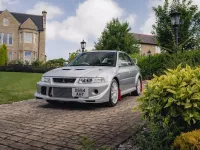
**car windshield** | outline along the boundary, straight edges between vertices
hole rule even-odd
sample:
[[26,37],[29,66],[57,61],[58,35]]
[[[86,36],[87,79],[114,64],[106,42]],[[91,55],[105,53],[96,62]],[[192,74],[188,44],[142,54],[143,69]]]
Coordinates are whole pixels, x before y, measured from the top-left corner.
[[70,63],[69,64],[68,66],[115,66],[116,64],[116,52],[86,52],[88,53],[83,53],[81,54],[75,59]]

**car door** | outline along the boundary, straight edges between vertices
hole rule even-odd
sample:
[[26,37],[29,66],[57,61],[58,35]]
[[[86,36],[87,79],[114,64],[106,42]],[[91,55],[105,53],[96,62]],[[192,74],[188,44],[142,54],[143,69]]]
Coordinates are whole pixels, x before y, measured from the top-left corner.
[[118,64],[119,68],[118,71],[118,76],[120,84],[120,88],[122,92],[122,93],[130,88],[131,74],[130,65],[129,63],[131,62],[127,62],[126,58],[125,57],[124,53],[120,52],[119,51],[118,60]]
[[138,70],[136,68],[134,63],[130,57],[125,53],[124,54],[125,58],[128,63],[129,61],[130,66],[129,64],[130,73],[131,71],[130,76],[129,82],[130,81],[128,86],[130,89],[134,87],[135,87],[135,78],[138,72]]

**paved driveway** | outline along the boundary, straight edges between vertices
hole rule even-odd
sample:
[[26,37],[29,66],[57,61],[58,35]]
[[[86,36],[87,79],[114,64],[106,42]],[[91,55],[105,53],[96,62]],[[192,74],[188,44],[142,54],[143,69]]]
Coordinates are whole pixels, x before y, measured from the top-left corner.
[[125,96],[122,100],[116,107],[110,108],[103,105],[93,105],[72,103],[62,104],[54,106],[49,104],[44,101],[39,100],[35,100],[25,101],[17,103],[5,105],[0,105],[0,150],[13,149],[26,149],[24,150],[33,149],[54,149],[52,150],[61,149],[76,149],[80,147],[80,141],[82,137],[87,136],[92,139],[96,141],[97,146],[107,145],[110,146],[115,146],[117,145],[132,135],[139,123],[139,112],[131,112],[135,104],[136,106],[136,97],[130,96]]

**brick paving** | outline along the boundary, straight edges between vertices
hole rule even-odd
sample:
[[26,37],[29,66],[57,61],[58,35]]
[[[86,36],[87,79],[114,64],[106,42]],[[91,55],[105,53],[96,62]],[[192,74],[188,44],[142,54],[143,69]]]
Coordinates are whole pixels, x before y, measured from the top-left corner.
[[80,141],[86,136],[95,141],[98,148],[104,145],[111,147],[115,147],[133,134],[137,129],[140,123],[140,116],[138,112],[132,112],[133,108],[136,104],[136,97],[130,96],[126,96],[120,101],[116,107],[106,107],[105,104],[90,104],[68,103],[63,103],[56,105],[49,105],[46,101],[38,100],[30,100],[12,104],[0,105],[0,150],[45,150],[71,150],[80,148]]

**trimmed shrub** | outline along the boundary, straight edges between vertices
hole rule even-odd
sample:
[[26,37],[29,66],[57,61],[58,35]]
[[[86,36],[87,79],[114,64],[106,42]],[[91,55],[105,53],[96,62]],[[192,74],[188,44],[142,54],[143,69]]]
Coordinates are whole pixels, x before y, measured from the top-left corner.
[[173,150],[200,150],[200,130],[196,130],[196,131],[189,132],[187,133],[183,133],[175,139],[173,144],[172,147]]
[[[195,50],[191,51],[186,51],[183,53],[173,54],[163,53],[155,55],[150,56],[150,69],[149,66],[149,58],[148,56],[132,55],[130,56],[133,58],[138,58],[138,65],[141,69],[141,72],[143,76],[143,79],[148,79],[153,77],[153,73],[154,74],[158,76],[164,74],[164,71],[169,68],[171,69],[175,69],[181,62],[183,67],[187,66],[185,65],[187,64],[192,67],[200,66],[200,50]],[[151,75],[150,73],[151,71]]]
[[143,114],[144,118],[154,123],[160,123],[164,127],[169,126],[173,122],[175,122],[174,127],[183,127],[183,131],[187,131],[198,128],[200,123],[200,68],[192,69],[186,64],[186,68],[181,69],[181,64],[177,68],[173,70],[169,69],[165,73],[165,75],[159,76],[161,77],[156,76],[147,84],[142,97],[138,99],[139,103],[139,107]]
[[0,71],[11,72],[22,72],[37,73],[44,73],[50,70],[55,69],[51,67],[52,68],[48,67],[50,68],[42,67],[33,67],[29,65],[13,64],[11,64],[7,66],[0,66]]

